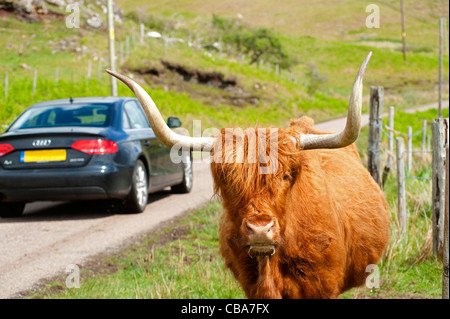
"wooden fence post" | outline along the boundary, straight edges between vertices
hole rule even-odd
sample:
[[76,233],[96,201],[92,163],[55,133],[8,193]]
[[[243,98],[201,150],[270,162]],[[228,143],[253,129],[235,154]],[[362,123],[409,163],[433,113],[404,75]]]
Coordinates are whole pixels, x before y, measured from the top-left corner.
[[403,0],[400,1],[401,13],[401,17],[402,35],[402,47],[403,57],[406,62],[406,39],[405,24],[404,13],[404,9]]
[[8,92],[9,79],[8,78],[8,72],[5,73],[4,86],[4,97],[7,98]]
[[130,37],[128,36],[126,37],[125,48],[125,54],[126,58],[128,58],[130,54]]
[[57,67],[55,70],[55,86],[57,86],[58,82],[59,69]]
[[101,78],[102,74],[103,74],[102,70],[103,66],[102,64],[103,60],[102,58],[99,58],[98,69],[97,77],[100,78]]
[[87,78],[87,80],[90,80],[92,72],[92,63],[90,60],[88,63]]
[[125,42],[121,41],[119,47],[119,66],[123,64],[124,60],[124,43]]
[[445,18],[440,17],[442,18],[439,18],[439,65],[438,94],[438,107],[439,117],[442,117],[442,107],[443,85],[443,23]]
[[372,177],[373,177],[377,184],[381,186],[382,181],[381,160],[381,154],[382,122],[383,99],[384,95],[384,91],[383,87],[370,87],[370,110],[369,125],[368,148],[368,169]]
[[407,172],[410,172],[412,169],[412,132],[412,128],[413,127],[409,126],[407,128]]
[[32,88],[32,94],[34,95],[36,91],[37,83],[37,69],[34,69],[33,81]]
[[432,135],[428,135],[427,138],[427,149],[428,151],[432,151],[432,146],[430,145],[432,145],[431,141],[432,137]]
[[437,255],[442,258],[443,248],[444,222],[445,210],[445,153],[446,145],[448,145],[447,135],[448,129],[448,119],[444,118],[438,118],[433,120],[431,125],[432,131],[432,147],[433,151],[432,166],[432,216],[433,238],[433,253]]
[[446,187],[445,194],[446,192],[445,200],[447,201],[445,207],[445,221],[444,234],[443,257],[443,275],[442,298],[445,299],[449,299],[449,202],[448,204],[449,196],[449,147],[447,144],[446,151]]
[[421,154],[422,160],[422,162],[425,158],[426,146],[427,139],[426,141],[427,135],[427,120],[423,120],[422,135],[422,141],[421,148],[422,156]]
[[405,150],[404,145],[404,141],[402,137],[397,137],[396,142],[397,167],[397,191],[398,213],[398,218],[400,226],[402,233],[406,234],[406,204],[405,181],[405,173],[404,156]]
[[140,23],[140,43],[143,44],[144,42],[145,31],[145,27],[143,23]]
[[392,164],[392,163],[394,159],[393,152],[394,154],[394,125],[395,109],[392,105],[390,108],[389,106],[389,112],[388,125],[390,129],[388,133],[389,138],[388,143],[388,150],[391,154],[388,154],[388,163]]
[[163,36],[162,39],[163,37],[164,47],[164,56],[167,55],[168,40],[166,36],[164,34]]
[[387,162],[383,172],[383,173],[382,183],[383,189],[385,184],[395,157],[394,152],[394,116],[395,108],[392,106],[389,107],[388,124],[389,128],[388,135],[388,153]]
[[222,36],[220,36],[219,41],[219,58],[223,58],[223,47]]

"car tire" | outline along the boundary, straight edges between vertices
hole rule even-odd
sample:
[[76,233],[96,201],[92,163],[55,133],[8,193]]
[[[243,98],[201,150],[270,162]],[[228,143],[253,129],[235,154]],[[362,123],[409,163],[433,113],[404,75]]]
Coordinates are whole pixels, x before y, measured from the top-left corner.
[[171,187],[171,191],[174,193],[188,193],[192,190],[193,182],[193,170],[192,157],[192,153],[189,153],[182,162],[183,170],[183,182],[177,185],[175,185]]
[[140,213],[144,211],[148,201],[148,175],[145,166],[141,160],[137,160],[133,171],[131,189],[129,194],[124,203],[123,208],[125,213],[133,214]]
[[21,202],[17,202],[19,203],[0,203],[0,217],[4,218],[8,218],[19,217],[22,215],[25,205],[25,203]]

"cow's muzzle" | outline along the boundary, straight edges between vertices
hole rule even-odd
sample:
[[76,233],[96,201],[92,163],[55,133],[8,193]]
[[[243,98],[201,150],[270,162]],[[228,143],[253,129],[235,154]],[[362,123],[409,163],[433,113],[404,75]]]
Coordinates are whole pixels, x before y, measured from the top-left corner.
[[266,216],[262,219],[261,216],[255,216],[252,218],[248,218],[243,221],[243,230],[247,239],[248,255],[253,258],[253,257],[264,256],[271,256],[275,254],[276,250],[276,239],[278,236],[279,228],[277,220],[274,218]]
[[273,256],[276,252],[276,247],[275,245],[261,244],[252,244],[254,245],[250,245],[248,251],[248,255],[252,258],[256,257],[269,256]]

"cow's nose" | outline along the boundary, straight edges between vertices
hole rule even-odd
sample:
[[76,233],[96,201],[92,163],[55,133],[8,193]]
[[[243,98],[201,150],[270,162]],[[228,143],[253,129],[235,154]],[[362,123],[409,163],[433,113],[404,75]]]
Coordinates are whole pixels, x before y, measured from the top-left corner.
[[245,232],[247,240],[246,246],[248,247],[248,252],[249,256],[253,258],[260,256],[270,256],[276,253],[276,240],[277,242],[278,225],[277,221],[273,218],[265,216],[257,216],[259,217],[244,220],[243,225]]
[[273,240],[275,229],[275,222],[272,220],[263,224],[257,223],[253,223],[249,221],[246,221],[246,228],[250,246],[251,245],[269,245],[273,244]]

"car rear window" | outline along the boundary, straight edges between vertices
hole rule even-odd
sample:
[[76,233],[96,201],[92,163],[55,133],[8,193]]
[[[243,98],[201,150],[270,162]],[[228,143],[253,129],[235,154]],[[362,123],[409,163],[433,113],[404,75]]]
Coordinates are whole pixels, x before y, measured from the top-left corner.
[[14,130],[34,128],[47,127],[80,126],[103,127],[109,126],[112,108],[111,105],[97,104],[86,105],[78,104],[71,104],[73,105],[43,106],[31,108],[25,111],[11,127],[10,130]]

